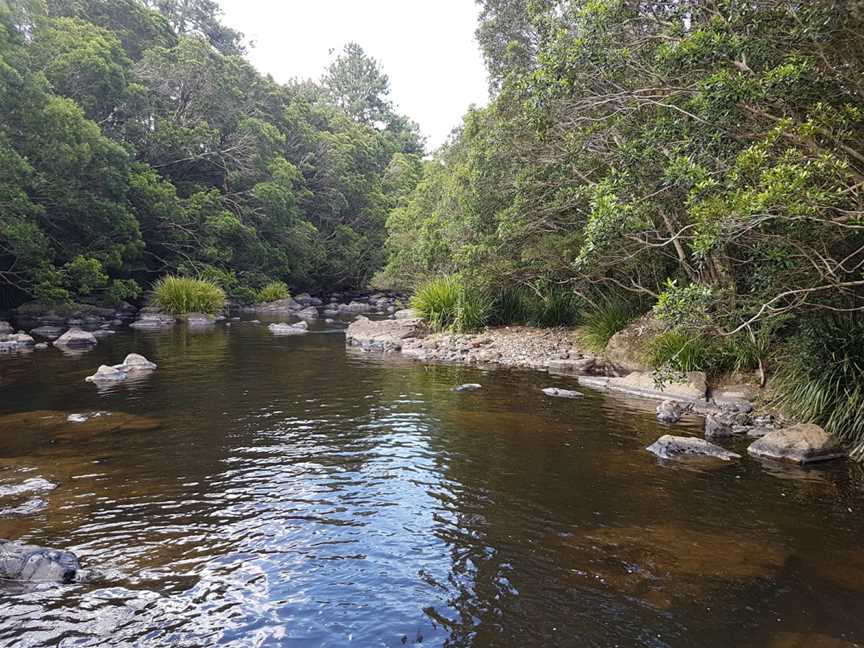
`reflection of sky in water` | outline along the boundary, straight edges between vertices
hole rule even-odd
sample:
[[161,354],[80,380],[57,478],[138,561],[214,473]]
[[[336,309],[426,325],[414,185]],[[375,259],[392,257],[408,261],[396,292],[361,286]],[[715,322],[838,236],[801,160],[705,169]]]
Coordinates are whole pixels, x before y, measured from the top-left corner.
[[[120,411],[162,420],[159,430],[101,433],[83,438],[27,438],[0,457],[0,535],[72,549],[106,575],[96,582],[73,586],[6,587],[0,601],[0,646],[224,645],[309,646],[466,646],[701,645],[767,645],[778,632],[851,637],[864,631],[864,605],[852,585],[864,583],[864,560],[857,549],[864,524],[851,514],[861,503],[860,470],[845,464],[802,470],[764,466],[754,461],[698,469],[657,463],[643,448],[669,429],[653,420],[654,403],[587,392],[583,401],[548,400],[538,390],[567,381],[527,372],[488,372],[418,364],[351,350],[321,322],[306,336],[275,338],[262,326],[236,322],[232,327],[117,335],[87,354],[66,357],[54,351],[2,359],[5,396],[0,413],[45,409],[63,412]],[[154,375],[101,390],[82,382],[98,365],[118,363],[128,351],[140,352],[160,365]],[[710,544],[735,558],[724,577]],[[478,392],[453,394],[453,384],[482,382]],[[675,430],[698,433],[697,418]],[[810,605],[822,610],[815,618],[798,614]]]

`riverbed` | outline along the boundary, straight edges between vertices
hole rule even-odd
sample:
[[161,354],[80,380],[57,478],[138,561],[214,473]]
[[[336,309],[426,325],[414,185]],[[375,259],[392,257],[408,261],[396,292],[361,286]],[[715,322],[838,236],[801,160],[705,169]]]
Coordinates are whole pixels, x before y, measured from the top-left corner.
[[[662,463],[643,449],[670,429],[654,420],[654,402],[586,390],[582,400],[548,398],[543,387],[575,388],[571,381],[539,373],[420,364],[400,357],[346,348],[342,325],[313,324],[308,335],[274,337],[264,325],[241,321],[199,329],[180,327],[160,332],[120,332],[86,353],[64,354],[55,349],[0,356],[0,536],[73,551],[101,577],[76,585],[0,584],[0,646],[497,646],[709,646],[836,647],[864,643],[864,475],[859,465],[841,461],[805,470],[753,461],[705,464]],[[129,414],[129,424],[78,435],[72,428],[45,432],[20,413],[117,413]],[[139,352],[160,365],[154,373],[105,388],[83,382],[101,364],[118,364],[128,352]],[[701,434],[699,418],[674,426],[674,434]],[[479,391],[452,392],[461,383],[480,383]]]

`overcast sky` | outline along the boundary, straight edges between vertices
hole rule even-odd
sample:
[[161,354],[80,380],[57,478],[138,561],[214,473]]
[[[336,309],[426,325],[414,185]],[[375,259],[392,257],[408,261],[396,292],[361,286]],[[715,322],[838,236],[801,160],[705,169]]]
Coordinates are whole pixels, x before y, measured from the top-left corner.
[[346,42],[355,41],[380,62],[391,83],[392,97],[401,111],[419,123],[424,134],[428,136],[430,150],[441,144],[452,129],[457,126],[470,104],[483,105],[487,102],[487,82],[485,69],[474,36],[477,20],[477,7],[471,0],[220,0],[225,13],[224,23],[243,32],[255,44],[248,56],[257,68],[283,83],[293,78],[319,79],[334,55],[331,50],[339,51]]

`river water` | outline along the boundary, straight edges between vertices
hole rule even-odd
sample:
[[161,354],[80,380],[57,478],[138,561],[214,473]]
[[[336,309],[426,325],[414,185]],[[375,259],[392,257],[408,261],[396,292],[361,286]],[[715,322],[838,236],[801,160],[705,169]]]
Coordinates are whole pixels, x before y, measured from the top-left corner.
[[[163,333],[121,333],[86,354],[67,356],[54,349],[0,358],[0,536],[71,550],[102,575],[92,582],[65,586],[0,584],[0,646],[501,646],[706,646],[837,647],[864,641],[864,481],[859,466],[843,462],[805,471],[764,465],[748,459],[729,465],[664,465],[643,449],[667,430],[653,419],[654,403],[590,392],[581,400],[549,399],[539,389],[572,384],[540,374],[425,365],[345,348],[342,331],[315,327],[308,336],[275,337],[263,326],[239,322],[202,331],[179,328]],[[82,381],[101,363],[118,363],[132,350],[160,363],[152,376],[105,390]],[[68,413],[117,412],[85,425],[64,422]],[[477,392],[453,393],[450,388],[465,381],[483,384]],[[698,434],[698,419],[675,428]]]

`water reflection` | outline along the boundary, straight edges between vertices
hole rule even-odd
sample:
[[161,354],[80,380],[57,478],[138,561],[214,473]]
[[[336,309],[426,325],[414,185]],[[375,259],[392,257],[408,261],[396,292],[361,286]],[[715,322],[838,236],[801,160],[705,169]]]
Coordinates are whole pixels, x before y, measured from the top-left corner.
[[[548,399],[539,391],[549,380],[532,373],[484,372],[445,366],[430,367],[345,349],[343,338],[321,323],[308,336],[274,337],[262,326],[237,321],[231,326],[116,335],[80,358],[52,352],[0,359],[0,535],[72,549],[105,576],[89,585],[5,588],[0,599],[0,646],[229,645],[316,646],[425,646],[797,645],[805,636],[850,643],[864,634],[863,568],[859,556],[861,479],[857,466],[825,467],[798,478],[749,461],[710,470],[661,465],[642,449],[662,433],[649,403],[591,393],[579,401]],[[146,381],[101,391],[82,381],[99,363],[114,364],[134,350],[160,364]],[[118,423],[76,435],[62,414],[114,411]],[[450,387],[470,381],[485,385],[478,392],[452,393]]]

